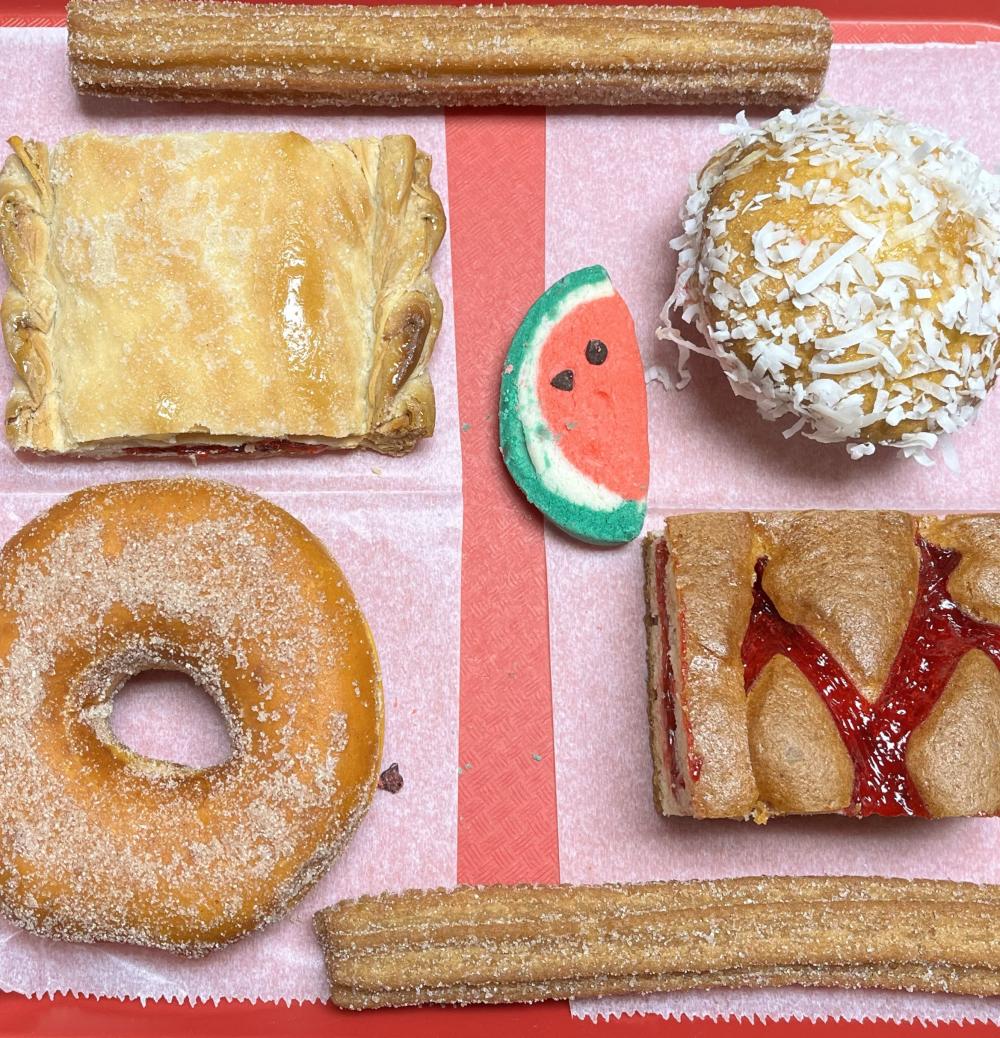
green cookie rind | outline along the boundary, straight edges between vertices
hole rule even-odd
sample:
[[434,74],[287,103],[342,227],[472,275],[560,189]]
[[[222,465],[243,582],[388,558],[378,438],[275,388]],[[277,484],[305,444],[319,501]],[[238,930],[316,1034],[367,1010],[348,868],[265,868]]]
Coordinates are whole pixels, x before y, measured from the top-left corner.
[[625,543],[634,539],[642,530],[646,512],[646,501],[627,500],[611,511],[596,510],[568,501],[545,486],[531,462],[519,413],[517,385],[520,370],[540,324],[552,316],[567,294],[583,286],[609,280],[607,270],[596,264],[572,273],[555,283],[532,305],[514,337],[503,368],[499,407],[500,449],[509,472],[529,501],[553,522],[572,536],[590,543],[607,545]]

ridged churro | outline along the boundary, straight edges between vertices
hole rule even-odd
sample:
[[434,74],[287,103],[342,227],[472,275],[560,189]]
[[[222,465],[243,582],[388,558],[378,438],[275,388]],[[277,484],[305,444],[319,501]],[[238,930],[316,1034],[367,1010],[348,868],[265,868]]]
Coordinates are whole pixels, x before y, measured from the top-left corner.
[[334,1004],[352,1009],[436,1003],[497,1003],[718,987],[757,987],[793,984],[830,987],[899,989],[992,996],[1000,993],[1000,948],[994,939],[1000,919],[1000,887],[940,881],[842,877],[771,877],[728,880],[587,886],[494,886],[411,892],[347,901],[317,913],[315,923],[324,951]]
[[831,36],[829,21],[813,9],[765,7],[737,10],[658,6],[313,6],[172,0],[70,0],[68,11],[70,64],[74,84],[83,93],[153,99],[307,105],[444,106],[462,105],[675,104],[699,103],[801,105],[818,96],[828,64]]

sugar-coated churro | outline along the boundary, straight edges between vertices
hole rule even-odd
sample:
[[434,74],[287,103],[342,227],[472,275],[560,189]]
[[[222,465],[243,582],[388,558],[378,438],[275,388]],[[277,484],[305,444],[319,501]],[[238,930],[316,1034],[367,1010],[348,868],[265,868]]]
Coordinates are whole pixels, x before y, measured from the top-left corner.
[[315,915],[335,1005],[352,1009],[432,1003],[498,1003],[717,987],[757,987],[792,984],[832,987],[900,989],[990,996],[1000,993],[1000,949],[994,936],[1000,923],[1000,887],[940,881],[845,877],[773,877],[728,880],[587,886],[500,886],[418,891],[346,901]]
[[68,10],[70,63],[73,80],[80,92],[150,99],[215,100],[268,104],[428,106],[492,104],[524,105],[691,103],[802,105],[818,96],[827,67],[831,38],[830,22],[816,9],[764,7],[738,10],[658,6],[316,6],[219,2],[208,0],[71,0]]

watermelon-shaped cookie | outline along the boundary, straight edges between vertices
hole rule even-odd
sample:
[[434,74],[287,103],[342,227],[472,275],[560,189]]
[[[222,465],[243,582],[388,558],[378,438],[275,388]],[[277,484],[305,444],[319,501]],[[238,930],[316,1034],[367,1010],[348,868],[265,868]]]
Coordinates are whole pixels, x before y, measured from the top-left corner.
[[649,465],[645,379],[631,314],[602,267],[593,266],[569,274],[551,287],[535,302],[514,337],[503,371],[500,402],[500,447],[509,471],[529,500],[556,524],[579,539],[602,544],[625,543],[640,534],[645,515]]

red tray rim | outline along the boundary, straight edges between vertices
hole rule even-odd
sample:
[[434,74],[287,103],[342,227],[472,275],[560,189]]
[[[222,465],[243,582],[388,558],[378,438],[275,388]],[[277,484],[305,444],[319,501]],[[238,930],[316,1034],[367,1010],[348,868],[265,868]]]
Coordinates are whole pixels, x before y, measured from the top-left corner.
[[[334,1010],[322,1003],[270,1003],[241,1000],[196,1003],[64,995],[32,997],[0,991],[0,1034],[98,1036],[134,1035],[141,1029],[156,1037],[179,1033],[227,1038],[233,1036],[273,1035],[293,1028],[302,1033],[373,1036],[406,1034],[416,1036],[482,1034],[492,1036],[519,1034],[576,1035],[588,1027],[629,1035],[684,1035],[693,1038],[737,1038],[762,1025],[778,1038],[807,1033],[814,1036],[827,1031],[838,1038],[873,1035],[879,1038],[908,1035],[927,1028],[920,1022],[865,1021],[856,1023],[831,1020],[821,1022],[741,1020],[664,1020],[658,1017],[629,1017],[593,1024],[571,1018],[567,1003],[514,1006],[415,1009],[352,1015]],[[993,0],[957,0],[946,17],[923,2],[919,17],[906,16],[905,7],[917,8],[906,0],[885,0],[879,5],[888,16],[836,18],[827,3],[837,43],[1000,42],[1000,9]],[[0,28],[64,26],[66,8],[59,0],[0,0]],[[938,1024],[935,1031],[945,1038],[961,1033],[963,1038],[1000,1031],[988,1023]]]

